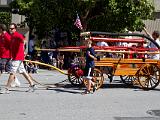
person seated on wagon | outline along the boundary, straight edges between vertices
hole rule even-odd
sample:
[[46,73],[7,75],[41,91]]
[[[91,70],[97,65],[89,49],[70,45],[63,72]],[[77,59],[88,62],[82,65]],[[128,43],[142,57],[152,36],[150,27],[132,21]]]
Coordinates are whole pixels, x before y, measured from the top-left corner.
[[97,41],[97,46],[99,46],[103,47],[104,45],[104,47],[109,45],[107,43],[103,41],[99,41],[98,43]]
[[[100,47],[107,46],[109,45],[105,42],[104,41],[104,40],[97,42],[97,46],[102,46]],[[104,35],[99,35],[98,37],[104,38],[106,36]]]
[[[97,44],[95,45],[102,47],[108,47],[109,46],[108,43],[107,44],[104,40],[102,41],[97,42]],[[104,58],[102,57],[106,57],[103,55],[102,56],[100,52],[96,53],[100,55],[100,57]],[[100,35],[98,36],[104,38],[106,36],[102,35]],[[107,55],[106,56],[110,56],[107,52]]]
[[[157,31],[155,30],[152,34],[151,36],[148,31],[147,31],[145,27],[144,28],[144,32],[150,37],[160,46],[160,41],[159,37],[160,35],[159,31]],[[160,54],[153,54],[148,56],[150,57],[148,58],[155,59],[160,59]],[[148,46],[148,48],[157,48],[153,42],[150,42]]]

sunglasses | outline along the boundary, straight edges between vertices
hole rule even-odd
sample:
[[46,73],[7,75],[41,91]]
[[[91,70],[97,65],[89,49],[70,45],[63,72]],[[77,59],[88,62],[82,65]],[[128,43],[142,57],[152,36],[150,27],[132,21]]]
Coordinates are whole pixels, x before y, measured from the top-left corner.
[[10,28],[10,30],[16,29],[14,28]]

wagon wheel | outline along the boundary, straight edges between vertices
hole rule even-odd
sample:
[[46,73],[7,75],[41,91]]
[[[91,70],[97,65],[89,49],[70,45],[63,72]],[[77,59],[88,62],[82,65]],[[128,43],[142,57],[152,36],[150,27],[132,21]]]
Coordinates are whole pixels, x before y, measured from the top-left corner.
[[136,83],[137,78],[134,76],[130,75],[126,75],[122,76],[122,74],[120,77],[123,83],[127,85],[134,85],[135,81]]
[[82,76],[78,77],[75,76],[71,74],[69,74],[68,77],[69,82],[74,86],[79,87],[83,85],[83,80]]
[[[98,69],[94,68],[94,70],[93,74],[94,80],[93,81],[95,82],[96,90],[97,90],[102,86],[104,79],[103,73]],[[86,87],[88,83],[87,80],[84,80],[84,84]],[[93,86],[90,88],[93,89]]]
[[80,77],[73,75],[75,74],[69,73],[68,75],[68,79],[70,83],[74,86],[79,87],[83,85],[83,79],[81,75]]
[[157,86],[159,85],[160,79],[160,75],[159,77],[160,73],[160,70],[156,65],[152,64],[146,64],[142,65],[142,66],[137,73],[138,80],[141,87],[146,90],[153,89]]

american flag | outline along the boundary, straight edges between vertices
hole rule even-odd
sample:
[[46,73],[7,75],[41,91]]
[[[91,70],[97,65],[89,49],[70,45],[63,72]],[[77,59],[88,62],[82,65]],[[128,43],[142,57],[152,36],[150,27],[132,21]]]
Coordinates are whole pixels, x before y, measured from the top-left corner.
[[74,23],[75,26],[81,30],[83,29],[80,19],[77,13],[77,17],[75,22]]

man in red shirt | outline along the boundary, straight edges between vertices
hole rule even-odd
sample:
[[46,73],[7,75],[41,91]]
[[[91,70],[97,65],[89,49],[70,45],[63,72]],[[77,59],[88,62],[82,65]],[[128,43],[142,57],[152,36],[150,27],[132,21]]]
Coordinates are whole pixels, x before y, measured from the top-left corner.
[[4,24],[0,24],[0,59],[1,69],[1,73],[5,72],[6,70],[6,65],[8,61],[9,61],[11,56],[10,55],[10,43],[11,39],[10,35],[6,32],[6,26]]
[[[11,38],[10,33],[9,35],[6,31],[7,28],[5,24],[0,24],[0,59],[1,69],[1,73],[5,72],[9,72],[10,70],[11,65],[9,64],[11,64],[10,61],[11,57],[10,50],[10,46]],[[16,86],[16,87],[20,86],[20,84],[19,80],[15,77],[15,79],[12,84],[11,86],[13,87]]]
[[24,67],[24,66],[23,62],[25,58],[24,49],[24,41],[25,39],[22,34],[21,34],[16,31],[17,25],[15,23],[11,23],[13,24],[10,24],[10,30],[9,28],[11,35],[11,48],[10,46],[11,52],[11,70],[7,84],[5,88],[5,89],[0,91],[1,94],[5,93],[9,93],[9,89],[11,85],[11,84],[13,81],[16,73],[18,72],[22,74],[23,74],[23,75],[26,79],[29,82],[30,86],[28,91],[34,91],[36,87],[28,73],[26,71]]

